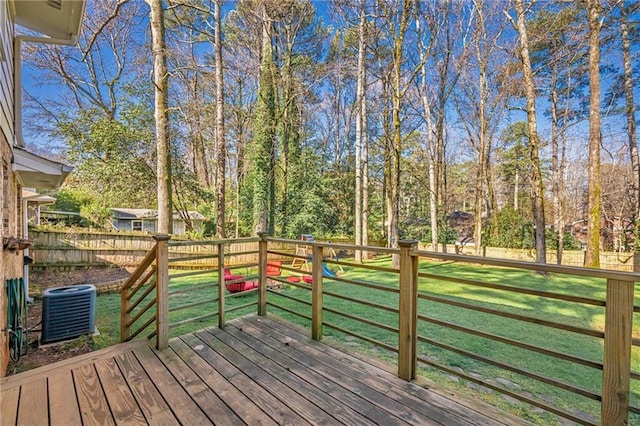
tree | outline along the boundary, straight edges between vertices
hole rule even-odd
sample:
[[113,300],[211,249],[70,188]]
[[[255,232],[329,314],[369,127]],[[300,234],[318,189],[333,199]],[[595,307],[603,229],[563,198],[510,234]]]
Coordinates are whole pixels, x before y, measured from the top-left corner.
[[255,118],[256,101],[259,84],[260,56],[260,43],[254,42],[262,36],[262,25],[260,17],[245,10],[254,10],[258,8],[239,2],[235,12],[228,14],[225,18],[223,28],[225,39],[223,55],[224,53],[227,105],[226,128],[228,139],[229,174],[231,178],[229,182],[232,192],[227,194],[228,198],[232,195],[233,216],[235,223],[234,236],[251,235],[253,231],[253,208],[252,204],[253,190],[251,179],[249,156]]
[[512,207],[514,211],[520,213],[521,199],[521,192],[531,192],[529,179],[531,164],[530,160],[527,155],[527,141],[529,140],[527,123],[520,121],[511,124],[503,130],[500,136],[501,145],[497,151],[499,167],[500,173],[504,182],[505,190],[507,194],[505,198],[512,198]]
[[527,124],[528,128],[530,161],[531,159],[532,179],[533,207],[535,227],[536,262],[541,263],[546,263],[545,224],[544,206],[543,185],[540,165],[539,148],[539,140],[537,128],[535,101],[536,103],[536,93],[529,51],[529,42],[527,30],[523,0],[514,0],[517,17],[516,27],[520,38],[520,59],[522,63],[523,79],[526,97]]
[[[165,17],[168,50],[167,61],[172,70],[171,99],[171,109],[179,114],[180,119],[172,121],[172,138],[176,147],[184,139],[185,154],[187,167],[181,164],[174,168],[173,180],[175,184],[173,193],[177,196],[181,185],[178,181],[186,173],[193,173],[202,190],[209,190],[215,177],[209,162],[209,154],[214,151],[207,141],[215,139],[214,118],[215,103],[209,101],[214,82],[208,77],[214,74],[213,69],[209,64],[205,55],[210,40],[212,46],[215,36],[211,30],[216,26],[209,21],[213,13],[210,3],[208,8],[203,4],[194,0],[171,1],[171,7]],[[176,158],[182,153],[177,152]]]
[[274,209],[273,200],[275,196],[275,179],[274,175],[275,163],[275,96],[271,31],[271,21],[267,13],[266,7],[263,3],[261,12],[262,16],[262,58],[260,68],[260,80],[258,93],[256,118],[254,128],[254,138],[252,142],[251,157],[253,167],[252,174],[253,187],[252,192],[253,218],[253,228],[254,234],[263,231],[272,232],[274,225]]
[[225,198],[226,176],[226,149],[224,115],[224,82],[222,52],[221,21],[221,0],[215,0],[214,10],[215,30],[214,42],[215,58],[216,103],[216,152],[217,164],[216,187],[216,204],[217,208],[216,233],[218,238],[224,238],[226,219],[225,210],[226,202]]
[[[364,105],[364,97],[366,81],[365,58],[365,27],[367,22],[366,17],[365,4],[365,0],[361,0],[360,15],[360,21],[358,29],[358,52],[357,75],[357,89],[355,111],[356,109],[355,160],[355,233],[355,244],[360,246],[363,242],[363,234],[367,234],[367,230],[363,225],[363,192],[367,189],[363,184],[363,161],[362,157],[366,128],[364,124],[366,120],[366,113]],[[356,249],[355,256],[355,260],[358,264],[362,262],[362,251]]]
[[[421,34],[420,27],[421,20],[419,16],[416,21],[419,43],[420,61],[422,62],[421,73],[420,87],[424,118],[426,126],[428,173],[429,181],[428,185],[429,197],[429,210],[431,233],[431,249],[437,252],[438,242],[438,190],[436,178],[436,157],[437,153],[436,142],[436,135],[433,122],[433,116],[431,108],[431,101],[429,98],[427,78],[427,57],[430,53],[425,41],[426,35]],[[431,37],[437,37],[439,28],[432,28],[432,32]],[[433,34],[435,29],[436,35]]]
[[601,6],[599,0],[587,0],[586,7],[589,30],[589,83],[590,89],[589,124],[589,140],[588,149],[589,153],[588,170],[588,193],[587,244],[584,263],[584,267],[600,268],[599,256],[600,250],[600,226],[601,180],[600,157],[601,134],[600,91],[600,68],[599,64],[600,44],[600,10]]
[[29,131],[50,136],[51,140],[65,143],[61,150],[65,160],[74,166],[74,172],[64,184],[71,191],[78,191],[96,199],[86,205],[103,210],[110,207],[133,207],[154,208],[156,195],[155,158],[152,133],[153,117],[149,106],[152,90],[150,86],[131,83],[139,77],[138,69],[133,67],[136,50],[131,41],[137,30],[136,23],[146,11],[144,3],[121,1],[90,2],[87,6],[87,14],[92,19],[85,19],[78,46],[66,47],[31,44],[26,47],[25,67],[37,73],[36,81],[56,89],[37,94],[31,93],[27,97],[31,112],[38,115],[24,122],[30,124]]
[[[456,109],[473,150],[477,163],[474,187],[474,227],[473,236],[475,243],[475,254],[479,255],[481,250],[483,229],[482,217],[485,210],[485,200],[488,216],[492,222],[496,221],[497,203],[491,164],[493,136],[499,124],[505,108],[505,98],[502,85],[502,76],[505,70],[493,65],[502,62],[500,44],[504,28],[504,22],[497,19],[503,12],[491,7],[482,0],[474,0],[469,16],[471,29],[470,40],[463,60],[459,62],[461,81],[453,98]],[[495,222],[491,229],[498,229]]]
[[551,123],[551,180],[553,219],[554,230],[557,236],[557,263],[562,264],[564,231],[565,217],[567,213],[565,174],[567,162],[568,135],[570,127],[582,121],[587,116],[580,106],[583,102],[588,82],[587,61],[588,51],[584,38],[584,27],[580,14],[581,10],[577,4],[569,4],[556,12],[542,8],[528,24],[531,58],[540,93],[546,97],[549,106],[544,113]]
[[163,0],[146,0],[150,7],[150,19],[154,68],[155,103],[154,112],[156,131],[157,179],[158,205],[158,233],[172,233],[172,218],[173,212],[172,205],[171,174],[171,152],[168,131],[169,126],[168,111],[168,74],[166,62],[166,52]]
[[[404,99],[408,91],[422,66],[421,62],[405,71],[406,65],[406,53],[405,40],[410,23],[415,17],[412,0],[403,0],[396,4],[389,4],[383,1],[378,4],[380,8],[387,32],[389,36],[391,56],[390,68],[391,72],[390,86],[391,98],[391,135],[389,142],[388,156],[386,156],[388,174],[387,191],[388,242],[390,247],[398,247],[399,237],[399,226],[402,146],[403,138],[403,121],[402,112]],[[399,256],[393,255],[393,267],[399,267]]]
[[[640,157],[637,140],[635,113],[635,106],[633,88],[633,79],[628,24],[628,12],[624,1],[619,3],[620,15],[620,32],[623,58],[624,80],[624,90],[626,106],[628,145],[632,168],[632,181],[634,197],[636,208],[634,215],[635,250],[640,252]],[[640,7],[637,3],[635,6],[636,10]]]

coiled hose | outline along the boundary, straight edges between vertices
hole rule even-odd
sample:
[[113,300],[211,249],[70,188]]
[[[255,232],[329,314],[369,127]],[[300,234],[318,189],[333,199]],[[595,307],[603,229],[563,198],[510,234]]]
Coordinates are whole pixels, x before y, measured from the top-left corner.
[[7,294],[8,304],[7,309],[9,341],[10,357],[14,362],[18,361],[23,353],[24,347],[24,336],[27,329],[27,315],[26,298],[24,286],[24,282],[22,278],[15,278],[6,280],[5,285]]

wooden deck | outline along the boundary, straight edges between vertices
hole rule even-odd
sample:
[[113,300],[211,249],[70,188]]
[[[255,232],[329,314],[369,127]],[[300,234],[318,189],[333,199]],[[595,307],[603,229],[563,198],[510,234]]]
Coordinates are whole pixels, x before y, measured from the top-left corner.
[[392,425],[396,424],[497,425],[526,423],[475,401],[464,401],[451,395],[401,380],[376,361],[369,362],[325,344],[313,341],[295,329],[269,319],[251,316],[232,321],[222,330],[214,328],[171,339],[168,350],[156,351],[143,342],[124,344],[3,379],[0,383],[0,421],[1,425],[163,424],[206,425],[309,424]]

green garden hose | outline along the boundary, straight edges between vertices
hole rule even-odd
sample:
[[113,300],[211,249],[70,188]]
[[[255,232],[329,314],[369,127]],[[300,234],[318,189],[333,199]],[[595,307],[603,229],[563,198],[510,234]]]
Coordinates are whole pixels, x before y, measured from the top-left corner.
[[23,352],[24,346],[24,336],[27,329],[27,320],[26,297],[24,287],[24,282],[22,278],[6,279],[5,286],[8,300],[7,309],[9,341],[10,356],[13,361],[18,361]]

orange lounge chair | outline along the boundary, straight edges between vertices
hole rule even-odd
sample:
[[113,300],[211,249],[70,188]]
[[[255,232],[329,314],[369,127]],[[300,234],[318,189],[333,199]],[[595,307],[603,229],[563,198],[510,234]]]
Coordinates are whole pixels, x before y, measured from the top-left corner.
[[266,270],[267,278],[271,277],[280,276],[282,273],[282,261],[268,261]]

